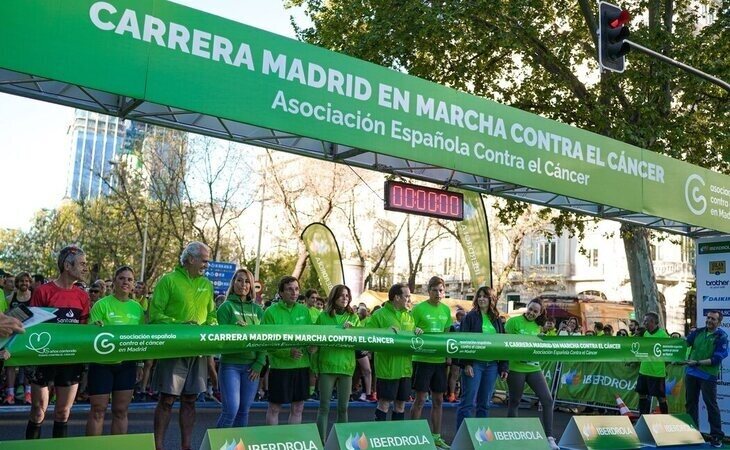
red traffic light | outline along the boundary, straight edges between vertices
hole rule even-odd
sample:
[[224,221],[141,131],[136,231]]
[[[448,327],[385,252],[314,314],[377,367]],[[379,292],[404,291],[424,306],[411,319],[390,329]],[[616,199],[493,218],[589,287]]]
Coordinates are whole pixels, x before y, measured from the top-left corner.
[[626,24],[630,21],[630,13],[626,10],[621,10],[618,16],[609,22],[610,28],[614,29],[622,26]]

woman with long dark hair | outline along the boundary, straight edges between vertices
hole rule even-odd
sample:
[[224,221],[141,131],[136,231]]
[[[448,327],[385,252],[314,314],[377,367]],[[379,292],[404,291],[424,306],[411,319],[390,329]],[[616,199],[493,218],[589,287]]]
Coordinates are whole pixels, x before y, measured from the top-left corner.
[[[232,354],[225,354],[221,356],[221,365],[219,379],[221,395],[222,411],[217,423],[217,428],[238,427],[247,427],[250,408],[258,389],[260,373],[265,363],[265,353],[260,351],[248,351]],[[252,273],[244,268],[236,271],[232,280],[226,300],[221,305],[217,310],[217,320],[220,325],[238,325],[243,326],[260,324],[264,313],[262,308],[254,302],[254,278]]]
[[[316,421],[323,442],[325,442],[330,405],[329,398],[336,384],[337,387],[337,423],[344,423],[348,421],[348,403],[352,385],[352,375],[356,366],[355,353],[350,349],[322,347],[313,355],[312,367],[318,372],[318,385],[320,396],[319,408]],[[317,325],[333,325],[339,328],[347,328],[360,326],[359,318],[350,306],[351,298],[351,291],[346,285],[335,285],[329,293],[323,312],[319,316],[316,322]]]
[[[509,393],[508,412],[508,417],[517,417],[519,404],[523,394],[526,382],[534,392],[542,405],[542,422],[550,447],[554,450],[560,450],[554,439],[552,430],[553,420],[553,399],[541,368],[539,361],[510,361],[510,370],[507,380]],[[510,318],[505,325],[506,333],[536,336],[540,334],[546,319],[546,311],[541,300],[537,298],[530,301],[524,314]]]
[[[457,411],[457,431],[465,418],[471,417],[475,409],[477,418],[488,417],[489,404],[493,394],[497,378],[506,379],[508,374],[508,361],[495,361],[461,360],[460,364],[462,368],[461,385],[462,394]],[[505,333],[496,304],[498,299],[495,290],[490,287],[483,287],[478,289],[474,299],[472,310],[461,320],[460,332],[466,332],[486,334]]]

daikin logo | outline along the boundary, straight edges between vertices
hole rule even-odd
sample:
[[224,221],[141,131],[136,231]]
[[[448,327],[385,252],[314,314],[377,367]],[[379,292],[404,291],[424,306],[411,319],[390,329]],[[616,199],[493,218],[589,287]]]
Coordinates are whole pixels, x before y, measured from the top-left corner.
[[702,296],[703,302],[723,302],[730,301],[730,296]]
[[685,184],[685,200],[688,207],[691,212],[696,215],[701,215],[706,211],[707,205],[707,200],[704,195],[700,194],[700,187],[705,187],[705,182],[702,177],[696,174],[693,174],[688,177]]

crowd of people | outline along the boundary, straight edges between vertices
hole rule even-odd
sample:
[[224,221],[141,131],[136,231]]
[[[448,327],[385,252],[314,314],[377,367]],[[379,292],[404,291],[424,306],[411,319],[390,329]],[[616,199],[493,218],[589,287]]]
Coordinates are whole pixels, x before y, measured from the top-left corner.
[[[265,419],[267,425],[277,425],[286,404],[289,424],[301,423],[305,400],[320,398],[316,422],[323,442],[326,438],[331,400],[336,400],[336,422],[347,422],[349,400],[373,401],[375,421],[406,419],[406,403],[412,401],[410,419],[422,418],[427,400],[431,402],[429,422],[436,446],[442,450],[450,447],[441,434],[444,401],[458,401],[456,426],[469,417],[487,417],[497,379],[505,380],[508,387],[507,417],[516,417],[526,384],[532,389],[542,406],[541,419],[551,449],[558,449],[552,430],[554,402],[539,361],[511,361],[451,360],[444,357],[383,352],[371,353],[330,347],[303,346],[267,351],[247,351],[231,354],[98,364],[49,365],[5,370],[5,403],[14,403],[21,391],[23,400],[31,405],[25,438],[39,439],[49,403],[55,397],[52,437],[67,437],[67,425],[73,403],[84,396],[90,401],[86,435],[102,435],[106,411],[111,398],[111,434],[126,434],[128,408],[135,395],[156,398],[153,428],[156,448],[162,450],[174,403],[178,400],[182,449],[191,448],[197,398],[216,387],[222,407],[217,427],[247,427],[250,409],[256,398],[269,401]],[[57,277],[47,282],[40,275],[4,274],[5,291],[0,300],[0,338],[24,331],[16,312],[26,306],[55,308],[55,323],[109,327],[120,325],[167,324],[204,325],[329,325],[344,329],[356,327],[386,329],[396,333],[430,334],[451,332],[489,334],[507,333],[532,336],[582,335],[578,319],[571,317],[557,325],[539,298],[528,302],[525,313],[506,319],[498,312],[496,291],[488,286],[478,288],[470,311],[458,310],[453,321],[451,309],[444,303],[446,282],[436,275],[427,282],[428,300],[411,307],[409,286],[397,282],[389,289],[387,302],[370,312],[364,304],[353,306],[351,290],[345,285],[335,285],[324,299],[313,289],[301,295],[298,278],[287,276],[278,281],[277,300],[261,305],[255,300],[253,274],[245,268],[235,272],[227,295],[217,305],[212,283],[204,276],[211,255],[208,246],[192,241],[181,253],[178,266],[158,281],[150,297],[130,266],[119,267],[110,280],[98,280],[83,288],[90,272],[84,251],[73,245],[59,251]],[[722,317],[718,311],[708,311],[706,326],[692,331],[686,339],[691,348],[687,361],[687,411],[696,422],[700,392],[709,412],[712,445],[718,448],[723,437],[715,390],[721,361],[727,356],[727,334],[718,326]],[[637,386],[640,413],[648,414],[651,397],[656,397],[663,414],[668,411],[664,387],[665,363],[642,361]],[[615,336],[671,337],[659,325],[659,315],[649,311],[641,324],[633,320]],[[614,327],[597,322],[583,335],[614,336]]]

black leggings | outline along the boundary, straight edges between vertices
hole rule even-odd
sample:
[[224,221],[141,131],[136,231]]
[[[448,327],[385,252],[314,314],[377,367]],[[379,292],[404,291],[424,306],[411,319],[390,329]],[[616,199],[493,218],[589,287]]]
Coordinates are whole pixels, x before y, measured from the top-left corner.
[[547,437],[553,437],[553,432],[552,428],[553,422],[553,399],[543,374],[541,371],[525,373],[510,371],[507,380],[509,392],[508,413],[508,417],[517,417],[519,404],[523,394],[525,382],[527,383],[537,396],[542,406],[542,422]]

